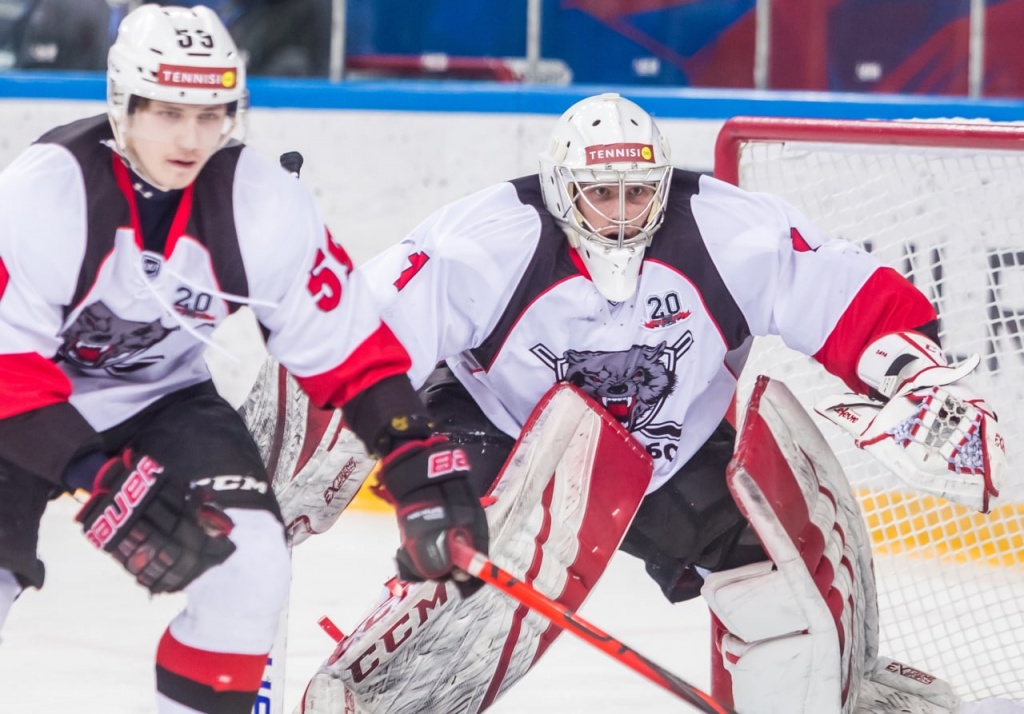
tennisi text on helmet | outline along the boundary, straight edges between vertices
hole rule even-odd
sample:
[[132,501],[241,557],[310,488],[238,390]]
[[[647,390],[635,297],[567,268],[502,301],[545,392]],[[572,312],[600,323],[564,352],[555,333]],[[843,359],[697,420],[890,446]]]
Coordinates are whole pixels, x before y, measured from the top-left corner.
[[624,161],[644,162],[651,163],[655,162],[653,145],[645,144],[615,144],[586,147],[585,152],[587,165]]
[[217,86],[227,88],[233,88],[237,81],[237,74],[234,67],[205,69],[198,71],[192,67],[187,67],[167,65],[160,65],[157,75],[159,84],[163,85],[185,87],[198,87]]

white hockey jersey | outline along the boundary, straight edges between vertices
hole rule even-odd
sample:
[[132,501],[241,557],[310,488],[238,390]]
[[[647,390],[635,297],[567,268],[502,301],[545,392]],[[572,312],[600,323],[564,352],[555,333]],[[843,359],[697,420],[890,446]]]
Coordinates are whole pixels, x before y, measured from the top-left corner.
[[595,288],[579,258],[543,204],[537,175],[494,186],[444,207],[418,226],[404,241],[358,269],[375,290],[382,315],[413,356],[413,384],[419,386],[437,362],[444,359],[495,426],[514,438],[540,398],[556,380],[575,383],[607,408],[643,445],[656,461],[651,491],[661,485],[700,448],[726,414],[737,385],[730,358],[744,354],[751,336],[779,334],[790,347],[813,356],[858,391],[867,391],[854,372],[857,358],[868,341],[889,331],[924,327],[937,318],[926,298],[900,275],[846,241],[829,241],[791,206],[772,196],[746,192],[707,176],[676,170],[673,175],[665,221],[647,250],[636,294],[626,303],[609,303]]
[[[216,324],[243,305],[250,305],[264,329],[269,352],[294,374],[316,403],[338,406],[378,380],[407,371],[409,356],[382,322],[361,277],[351,275],[352,262],[326,229],[310,194],[291,175],[239,144],[218,151],[182,195],[161,254],[144,249],[132,176],[112,148],[110,126],[104,115],[60,127],[38,140],[0,174],[0,427],[43,408],[70,402],[96,432],[118,424],[167,393],[210,379],[202,354]],[[39,424],[41,442],[68,458],[87,436],[65,409]],[[63,459],[51,457],[35,469],[53,478]]]

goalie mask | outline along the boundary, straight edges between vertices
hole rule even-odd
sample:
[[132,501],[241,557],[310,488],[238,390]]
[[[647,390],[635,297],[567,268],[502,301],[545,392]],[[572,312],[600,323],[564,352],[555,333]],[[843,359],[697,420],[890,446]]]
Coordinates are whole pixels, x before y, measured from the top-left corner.
[[540,175],[545,206],[563,226],[570,243],[584,263],[596,288],[611,302],[622,302],[634,295],[645,250],[663,221],[670,181],[671,168],[669,147],[650,115],[634,103],[613,92],[584,99],[571,107],[560,117],[549,142],[548,149],[540,154]]
[[215,12],[201,5],[190,8],[168,7],[146,4],[131,12],[120,24],[117,37],[108,54],[108,71],[107,108],[118,151],[143,178],[159,187],[144,171],[131,149],[131,115],[142,99],[178,104],[204,106],[226,105],[227,113],[216,142],[210,153],[224,146],[232,136],[240,140],[244,135],[244,117],[248,102],[244,62],[232,38]]

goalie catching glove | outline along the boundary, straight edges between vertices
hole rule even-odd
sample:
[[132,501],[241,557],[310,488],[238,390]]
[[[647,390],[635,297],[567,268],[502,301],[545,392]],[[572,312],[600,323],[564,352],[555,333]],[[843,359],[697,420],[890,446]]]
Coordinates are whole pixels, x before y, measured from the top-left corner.
[[450,539],[460,537],[482,553],[488,553],[488,528],[484,511],[469,482],[470,464],[464,451],[450,444],[445,436],[431,436],[420,440],[407,441],[396,448],[382,461],[380,478],[385,496],[395,505],[402,543],[396,555],[400,578],[407,581],[438,580],[450,577],[460,583],[460,591],[465,597],[475,591],[482,582],[454,569],[450,551]]
[[857,376],[876,391],[883,401],[855,394],[834,395],[819,401],[814,410],[853,435],[856,445],[871,454],[911,487],[987,513],[1005,478],[1006,466],[1005,446],[993,409],[961,381],[979,365],[980,357],[974,355],[958,367],[950,367],[938,345],[920,333],[901,332],[887,335],[868,345],[857,364]]
[[227,537],[233,526],[231,519],[211,500],[209,491],[194,484],[186,485],[164,474],[164,467],[149,455],[135,456],[128,450],[109,460],[98,471],[91,490],[91,496],[76,516],[90,542],[109,553],[151,593],[175,592],[184,588],[210,568],[223,562],[235,551],[235,545]]

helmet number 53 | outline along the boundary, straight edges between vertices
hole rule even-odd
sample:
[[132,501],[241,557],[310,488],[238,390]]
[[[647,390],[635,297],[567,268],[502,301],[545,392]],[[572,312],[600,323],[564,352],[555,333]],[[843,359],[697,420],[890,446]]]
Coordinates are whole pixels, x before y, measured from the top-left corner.
[[177,29],[176,32],[178,36],[178,46],[184,49],[193,47],[197,38],[199,46],[208,49],[213,48],[214,44],[212,35],[202,30]]

